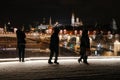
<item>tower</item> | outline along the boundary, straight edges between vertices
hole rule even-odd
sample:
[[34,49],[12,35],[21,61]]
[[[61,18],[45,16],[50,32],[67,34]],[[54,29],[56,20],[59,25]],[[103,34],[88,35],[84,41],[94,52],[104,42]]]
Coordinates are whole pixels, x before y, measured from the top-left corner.
[[79,20],[78,16],[75,20],[75,16],[73,12],[72,14],[71,21],[71,26],[77,27],[78,26],[83,26],[83,24],[81,20],[79,22]]
[[50,16],[49,23],[50,27],[52,25],[52,21]]
[[79,18],[77,16],[76,21],[78,24],[79,22]]
[[73,27],[75,23],[75,18],[74,13],[72,13],[71,24]]
[[114,30],[117,30],[117,25],[115,19],[113,17],[112,22],[112,26]]

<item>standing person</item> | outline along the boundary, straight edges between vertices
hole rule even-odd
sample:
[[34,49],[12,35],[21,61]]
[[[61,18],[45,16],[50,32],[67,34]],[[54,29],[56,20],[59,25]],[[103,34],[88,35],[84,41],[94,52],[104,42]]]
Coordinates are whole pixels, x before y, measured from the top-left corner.
[[24,27],[22,27],[18,28],[18,30],[16,31],[17,41],[17,46],[19,59],[19,62],[22,62],[20,61],[24,62],[25,51],[25,47],[26,41],[25,40],[26,36],[24,31]]
[[54,28],[54,31],[52,35],[51,34],[50,44],[49,49],[50,47],[50,56],[48,62],[49,64],[53,64],[52,60],[51,62],[53,55],[55,55],[55,57],[54,63],[56,64],[60,64],[56,61],[58,60],[59,50],[59,36],[58,35],[60,30],[58,28]]
[[86,64],[88,64],[87,60],[88,56],[86,53],[88,51],[89,53],[90,49],[90,42],[88,34],[88,30],[83,30],[81,39],[80,40],[80,55],[81,55],[79,59],[78,60],[79,63],[82,62],[82,59],[83,59],[83,62]]

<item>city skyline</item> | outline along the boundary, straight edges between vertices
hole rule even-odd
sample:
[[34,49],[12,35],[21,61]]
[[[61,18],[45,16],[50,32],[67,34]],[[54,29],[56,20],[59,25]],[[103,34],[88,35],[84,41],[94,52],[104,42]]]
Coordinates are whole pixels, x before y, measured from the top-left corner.
[[71,16],[73,12],[77,17],[79,17],[85,23],[91,24],[95,24],[95,22],[96,22],[104,24],[109,24],[112,20],[113,17],[116,21],[119,26],[120,21],[119,12],[120,14],[119,7],[119,3],[118,1],[108,0],[99,0],[99,1],[94,0],[88,1],[90,0],[5,0],[0,3],[0,11],[1,9],[0,16],[0,23],[4,23],[10,20],[14,23],[30,23],[34,21],[41,21],[42,23],[43,18],[49,19],[50,16],[53,20],[53,22],[56,21],[63,23],[67,23],[71,22]]

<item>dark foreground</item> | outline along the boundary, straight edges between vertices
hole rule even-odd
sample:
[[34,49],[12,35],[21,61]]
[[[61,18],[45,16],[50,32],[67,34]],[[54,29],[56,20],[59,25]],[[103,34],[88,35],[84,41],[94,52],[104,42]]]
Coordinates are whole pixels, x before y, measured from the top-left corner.
[[51,65],[47,63],[48,56],[46,59],[40,59],[38,60],[27,58],[25,62],[23,63],[18,62],[17,59],[12,61],[7,62],[3,61],[0,62],[0,80],[42,80],[61,80],[119,80],[120,78],[120,61],[119,57],[117,58],[103,58],[97,59],[93,57],[94,58],[89,58],[88,62],[89,60],[90,65],[88,65],[81,63],[80,64],[77,62],[77,58],[60,58],[59,61],[60,64],[59,65],[53,64]]

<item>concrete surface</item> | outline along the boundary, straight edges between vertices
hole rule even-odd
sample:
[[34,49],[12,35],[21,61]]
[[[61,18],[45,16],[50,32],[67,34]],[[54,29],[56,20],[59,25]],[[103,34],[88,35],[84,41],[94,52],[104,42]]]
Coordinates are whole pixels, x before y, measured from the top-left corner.
[[1,60],[0,65],[0,80],[119,80],[120,78],[120,57],[98,57],[89,57],[88,61],[89,63],[89,65],[83,64],[85,63],[80,63],[80,65],[77,61],[78,57],[72,57],[68,58],[64,57],[59,58],[59,65],[53,64],[48,64],[47,61],[48,57],[40,57],[36,58],[28,58],[24,59],[27,61],[23,62],[18,62],[18,60],[17,58],[13,58],[9,59],[7,58],[3,60],[4,59],[0,59]]

